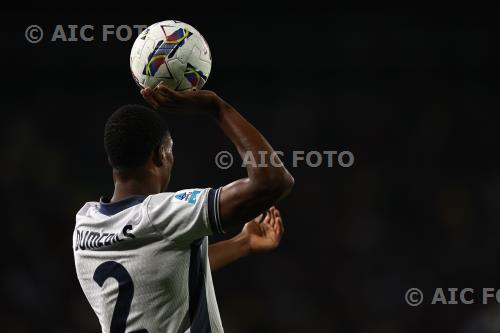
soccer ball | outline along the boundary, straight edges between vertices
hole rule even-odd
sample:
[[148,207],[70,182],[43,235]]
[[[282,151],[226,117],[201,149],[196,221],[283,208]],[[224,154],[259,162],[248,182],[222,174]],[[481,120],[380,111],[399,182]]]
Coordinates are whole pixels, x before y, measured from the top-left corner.
[[151,25],[140,34],[133,45],[130,56],[130,66],[133,78],[140,87],[154,87],[161,82],[178,91],[189,90],[193,88],[201,89],[206,82],[210,73],[212,60],[209,46],[201,34],[189,24],[174,20],[167,20]]

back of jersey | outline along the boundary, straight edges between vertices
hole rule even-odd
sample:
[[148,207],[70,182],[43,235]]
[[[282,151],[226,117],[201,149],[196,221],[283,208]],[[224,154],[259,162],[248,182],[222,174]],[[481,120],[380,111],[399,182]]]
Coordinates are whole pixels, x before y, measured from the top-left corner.
[[77,214],[73,242],[76,271],[82,288],[105,333],[223,332],[212,281],[208,258],[208,235],[222,232],[218,210],[219,189],[190,189],[172,193],[163,193],[147,196],[132,196],[118,202],[109,203],[105,200],[87,203]]

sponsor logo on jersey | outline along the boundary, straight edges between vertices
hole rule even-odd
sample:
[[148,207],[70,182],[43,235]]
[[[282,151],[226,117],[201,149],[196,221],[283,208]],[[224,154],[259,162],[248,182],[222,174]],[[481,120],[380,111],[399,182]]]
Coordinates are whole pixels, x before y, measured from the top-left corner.
[[175,195],[175,198],[179,200],[185,201],[189,203],[194,205],[196,202],[196,201],[198,194],[202,191],[196,190],[187,192],[182,192],[180,193]]

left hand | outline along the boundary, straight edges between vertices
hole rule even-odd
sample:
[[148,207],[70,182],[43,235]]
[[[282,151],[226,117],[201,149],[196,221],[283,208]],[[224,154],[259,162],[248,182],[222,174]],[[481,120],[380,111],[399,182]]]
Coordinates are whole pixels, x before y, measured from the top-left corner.
[[250,253],[260,252],[272,250],[278,246],[284,232],[283,222],[278,209],[273,206],[268,211],[262,222],[260,222],[262,218],[262,214],[251,221],[245,224],[239,236],[244,237],[248,243],[248,248]]

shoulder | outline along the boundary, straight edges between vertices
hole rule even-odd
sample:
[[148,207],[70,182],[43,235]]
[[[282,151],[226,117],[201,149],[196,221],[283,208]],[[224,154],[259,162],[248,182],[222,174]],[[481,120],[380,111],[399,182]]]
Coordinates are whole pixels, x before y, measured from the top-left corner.
[[175,207],[186,205],[195,205],[203,201],[204,197],[208,194],[211,188],[192,188],[188,189],[184,189],[174,192],[167,192],[151,195],[148,197],[147,204],[149,209],[153,209],[159,205],[171,204]]
[[200,219],[206,221],[208,220],[209,212],[213,211],[213,200],[215,191],[211,188],[190,188],[181,190],[174,192],[168,192],[151,195],[146,202],[146,210],[150,220],[154,224],[159,222],[157,221],[168,222],[171,226],[177,222],[184,223]]
[[80,217],[87,217],[93,214],[91,213],[95,210],[99,204],[98,202],[92,201],[90,202],[86,202],[80,209],[76,214],[77,218]]

